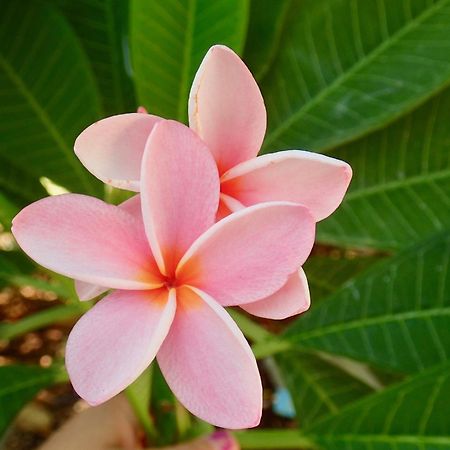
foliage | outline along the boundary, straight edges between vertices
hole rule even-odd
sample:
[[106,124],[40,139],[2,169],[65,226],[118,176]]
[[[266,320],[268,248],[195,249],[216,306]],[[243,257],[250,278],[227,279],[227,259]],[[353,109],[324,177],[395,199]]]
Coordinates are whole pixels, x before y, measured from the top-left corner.
[[[306,148],[349,161],[355,173],[348,195],[340,209],[318,226],[319,248],[305,266],[312,292],[312,310],[292,322],[277,337],[233,310],[233,316],[253,343],[257,356],[276,354],[282,384],[288,387],[296,408],[298,430],[255,430],[236,433],[244,448],[421,449],[450,449],[450,423],[446,414],[449,393],[450,323],[450,126],[450,0],[219,0],[169,0],[45,0],[20,3],[0,0],[0,222],[7,231],[15,214],[24,205],[48,194],[40,182],[43,176],[68,190],[113,198],[79,163],[72,150],[75,137],[85,126],[102,117],[134,110],[141,104],[153,113],[186,122],[188,92],[196,69],[210,45],[221,42],[240,53],[259,81],[268,111],[268,128],[263,153],[292,148]],[[63,369],[12,365],[0,368],[0,432],[4,430],[22,406],[42,388],[66,379]],[[151,390],[148,377],[133,388],[135,401],[143,416],[150,398],[158,429],[165,430],[161,443],[193,434],[204,425],[187,419],[155,368]],[[30,277],[35,267],[17,250],[0,253],[0,283],[13,285],[36,284],[69,299],[74,296],[62,279],[43,280]],[[24,333],[81,314],[84,308],[70,302],[15,322],[0,324],[0,339],[13,339]],[[175,409],[163,411],[168,403]]]

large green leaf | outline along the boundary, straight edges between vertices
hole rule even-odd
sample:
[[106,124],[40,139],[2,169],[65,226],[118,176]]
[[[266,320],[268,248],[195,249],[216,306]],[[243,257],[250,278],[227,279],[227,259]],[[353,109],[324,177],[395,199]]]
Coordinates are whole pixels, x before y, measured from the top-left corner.
[[357,141],[333,150],[332,155],[351,162],[354,172],[354,178],[344,203],[330,218],[320,224],[318,230],[319,239],[337,244],[394,248],[410,245],[411,242],[434,232],[450,227],[450,127],[448,127],[450,106],[450,89],[446,89],[443,93],[433,98],[415,111],[382,130]]
[[170,0],[162,2],[158,0],[133,0],[131,6],[131,52],[138,99],[150,112],[164,117],[185,121],[187,114],[187,103],[190,86],[198,66],[209,47],[215,44],[225,44],[240,53],[243,48],[248,18],[248,0],[188,0],[184,1]]
[[0,367],[0,436],[4,433],[9,424],[24,405],[34,397],[40,390],[59,382],[63,382],[67,380],[67,375],[64,369],[60,366],[56,366],[48,369],[44,369],[36,366],[29,366],[12,365]]
[[257,80],[261,80],[270,67],[274,59],[279,46],[283,28],[286,20],[291,0],[279,0],[275,2],[272,0],[252,0],[250,4],[250,17],[248,33],[244,53],[244,60]]
[[342,286],[346,281],[367,269],[381,258],[381,255],[361,254],[354,254],[350,253],[350,256],[336,249],[331,252],[328,256],[324,255],[314,255],[309,258],[303,267],[307,276],[311,295],[311,299],[313,307],[317,301],[331,294]]
[[103,108],[106,115],[111,115],[129,111],[134,111],[136,107],[133,88],[129,73],[130,69],[128,41],[128,10],[129,2],[125,0],[56,0],[60,5],[62,11],[79,38],[86,52],[95,75],[97,84],[100,90]]
[[352,376],[347,372],[314,354],[309,354],[302,352],[293,351],[278,355],[277,360],[294,403],[297,414],[297,419],[300,426],[304,427],[331,413],[336,413],[346,405],[373,392],[373,388]]
[[328,149],[338,144],[349,141],[385,124],[413,108],[442,88],[450,81],[450,39],[448,31],[450,26],[450,0],[375,1],[359,0],[296,0],[288,14],[290,21],[286,26],[278,56],[262,86],[269,114],[269,126],[264,151],[302,147],[317,150]]
[[5,278],[14,275],[25,274],[29,274],[35,267],[34,263],[22,252],[13,250],[14,251],[0,251],[0,278]]
[[413,372],[446,360],[450,357],[450,276],[449,272],[450,250],[450,232],[445,232],[386,261],[376,265],[360,276],[346,283],[342,288],[329,298],[320,303],[309,313],[302,316],[287,330],[285,337],[294,345],[322,350],[373,363],[378,366],[406,372]]
[[432,368],[384,391],[367,397],[334,414],[330,415],[302,432],[286,429],[281,430],[275,429],[248,430],[235,433],[243,449],[293,449],[344,450],[450,450],[450,423],[448,419],[448,400],[450,393],[450,363]]
[[450,423],[448,419],[448,400],[450,396],[450,363],[431,369],[393,387],[358,402],[312,426],[307,432],[323,448],[338,450],[360,450],[364,449],[381,450],[405,450],[422,449],[433,450],[450,449]]
[[12,219],[18,212],[20,208],[37,199],[47,195],[45,190],[36,177],[32,175],[27,167],[18,167],[4,157],[0,156],[0,223],[6,228],[10,227]]
[[[86,59],[75,36],[63,18],[49,5],[39,2],[25,2],[19,7],[14,0],[3,0],[1,4],[0,23],[0,102],[2,106],[0,113],[0,156],[16,167],[23,167],[36,178],[45,176],[72,190],[94,193],[100,193],[100,185],[82,166],[73,153],[73,142],[79,132],[87,125],[98,119],[100,110],[96,88]],[[20,186],[20,179],[15,183]]]

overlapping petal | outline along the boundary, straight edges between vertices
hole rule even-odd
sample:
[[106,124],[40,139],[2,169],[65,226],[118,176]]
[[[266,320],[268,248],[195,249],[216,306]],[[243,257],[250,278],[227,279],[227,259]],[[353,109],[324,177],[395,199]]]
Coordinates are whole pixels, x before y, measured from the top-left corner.
[[310,306],[310,294],[306,275],[301,267],[297,272],[289,276],[288,280],[282,288],[270,296],[252,303],[241,305],[243,309],[253,315],[264,318],[276,320],[281,320],[306,311]]
[[162,120],[160,117],[139,113],[129,113],[109,117],[99,121],[90,126],[79,135],[75,143],[75,152],[82,163],[91,173],[104,182],[116,187],[136,191],[140,191],[140,173],[142,156],[147,139],[155,124]]
[[206,143],[214,156],[221,174],[237,164],[254,157],[258,154],[265,135],[266,125],[266,112],[263,99],[258,86],[249,70],[239,57],[230,49],[224,46],[217,45],[210,48],[198,70],[191,89],[189,101],[189,119],[190,127],[195,130]]
[[66,366],[72,383],[77,393],[91,405],[100,404],[117,394],[134,381],[148,366],[155,356],[168,332],[173,320],[176,308],[175,291],[163,289],[149,291],[116,291],[101,300],[79,320],[70,333],[66,349]]
[[286,202],[269,202],[247,208],[231,215],[218,222],[197,239],[184,256],[177,269],[177,277],[179,281],[202,289],[224,306],[245,304],[264,298],[274,293],[286,283],[288,277],[306,260],[313,246],[315,233],[315,221],[306,207]]
[[221,189],[223,193],[237,200],[247,206],[262,202],[279,200],[296,202],[308,207],[317,221],[321,220],[329,216],[341,203],[350,182],[352,174],[351,168],[346,162],[322,155],[304,151],[292,150],[261,156],[242,163],[229,170],[221,179]]
[[171,328],[157,356],[160,367],[169,385],[181,403],[195,415],[215,425],[229,429],[254,427],[259,424],[262,408],[262,390],[261,381],[254,356],[242,333],[224,309],[213,299],[201,291],[184,288],[177,290],[177,312]]
[[141,222],[130,214],[115,206],[107,204],[95,198],[76,194],[65,194],[39,200],[22,210],[13,221],[12,231],[19,245],[29,256],[44,267],[72,278],[105,287],[123,289],[146,289],[161,285],[160,276],[146,238]]
[[142,163],[141,196],[143,218],[150,244],[161,271],[167,275],[173,273],[177,263],[192,242],[214,223],[219,199],[219,179],[216,165],[210,153],[205,145],[191,129],[175,121],[163,121],[156,125],[147,143]]
[[[75,290],[79,299],[82,301],[87,301],[92,299],[100,295],[108,290],[107,288],[78,280],[75,280]],[[125,201],[118,205],[119,208],[129,213],[139,220],[139,224],[143,227],[141,207],[140,195],[138,194]]]

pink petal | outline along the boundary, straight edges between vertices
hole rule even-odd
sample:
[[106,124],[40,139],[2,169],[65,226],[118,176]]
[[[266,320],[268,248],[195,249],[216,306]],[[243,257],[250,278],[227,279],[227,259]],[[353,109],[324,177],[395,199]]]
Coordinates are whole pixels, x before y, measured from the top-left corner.
[[169,385],[182,404],[195,415],[217,426],[230,429],[254,427],[259,424],[262,408],[262,386],[255,358],[242,333],[226,311],[205,293],[187,288],[177,289],[177,312],[171,328],[157,356],[160,367]]
[[135,217],[115,206],[107,204],[95,198],[76,194],[65,194],[39,200],[22,210],[13,221],[12,231],[20,247],[33,259],[44,267],[72,278],[106,287],[122,289],[145,289],[161,286],[161,279],[152,255],[141,223]]
[[218,210],[216,217],[216,221],[220,220],[233,212],[235,212],[244,208],[245,208],[240,202],[233,198],[221,193],[220,198]]
[[240,306],[247,312],[256,316],[276,320],[281,320],[306,311],[310,306],[310,298],[309,289],[306,276],[302,268],[300,270],[289,276],[288,280],[282,288],[270,296],[252,303],[247,304]]
[[352,175],[352,169],[346,162],[311,152],[292,150],[262,156],[245,162],[229,170],[221,179],[221,187],[222,193],[227,194],[247,206],[266,201],[292,201],[308,207],[317,221],[324,219],[332,213],[341,203],[350,182]]
[[103,403],[120,392],[135,380],[148,366],[154,358],[170,328],[176,309],[175,290],[169,295],[166,289],[148,291],[116,291],[101,300],[76,323],[69,336],[66,349],[66,366],[73,386],[77,393],[91,405]]
[[135,191],[139,191],[141,161],[146,141],[155,124],[163,119],[153,115],[138,113],[129,113],[106,118],[95,123],[84,130],[76,140],[74,149],[76,154],[82,163],[91,173],[104,182],[116,187]]
[[[84,282],[79,280],[75,280],[75,290],[79,299],[82,301],[87,301],[92,299],[100,295],[108,290],[103,287]],[[118,205],[119,208],[131,214],[139,220],[143,226],[141,208],[140,195],[138,194],[125,201]]]
[[147,143],[142,165],[142,210],[147,233],[152,249],[161,271],[167,275],[172,275],[179,260],[195,239],[214,223],[219,199],[219,179],[216,166],[210,153],[205,145],[191,129],[175,121],[164,121],[156,125]]
[[213,154],[219,168],[219,172],[223,173],[238,163],[255,157],[258,153],[264,138],[266,127],[266,112],[263,99],[259,89],[251,73],[239,57],[230,49],[224,46],[216,45],[209,50],[197,72],[191,89],[189,101],[189,124],[207,144]]
[[141,206],[141,195],[137,194],[118,205],[118,207],[124,211],[125,211],[132,215],[143,225]]
[[87,301],[93,299],[109,290],[107,288],[90,283],[87,283],[79,280],[75,280],[75,285],[74,283],[75,290],[79,300],[83,301]]
[[289,202],[271,202],[253,206],[232,214],[218,222],[197,239],[181,260],[177,272],[177,277],[180,282],[202,289],[224,306],[245,304],[267,297],[281,288],[286,282],[289,276],[303,264],[312,249],[315,233],[315,222],[307,208]]

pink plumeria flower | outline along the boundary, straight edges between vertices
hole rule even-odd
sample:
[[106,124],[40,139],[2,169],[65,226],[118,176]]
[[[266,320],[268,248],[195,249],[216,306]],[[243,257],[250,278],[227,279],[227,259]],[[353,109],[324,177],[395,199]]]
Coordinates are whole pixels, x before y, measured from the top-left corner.
[[141,165],[141,194],[128,201],[126,207],[117,207],[85,195],[67,194],[43,199],[25,208],[13,220],[13,233],[19,245],[35,261],[51,270],[82,281],[114,290],[84,315],[73,328],[67,343],[66,364],[73,386],[80,396],[93,405],[106,401],[121,391],[138,377],[156,356],[169,386],[188,410],[205,420],[225,428],[253,427],[259,423],[262,406],[261,382],[254,356],[244,337],[223,306],[247,304],[274,294],[285,285],[288,278],[308,257],[314,241],[315,222],[307,208],[290,202],[269,202],[246,208],[215,223],[220,193],[217,166],[206,146],[194,132],[185,126],[173,121],[161,121],[154,128],[146,143]]
[[[216,45],[208,51],[194,79],[189,98],[189,124],[206,144],[213,156],[219,170],[221,191],[217,219],[244,207],[268,201],[289,201],[302,204],[310,210],[316,221],[326,218],[339,206],[348,187],[352,174],[350,166],[345,162],[312,152],[293,150],[257,157],[266,132],[266,112],[263,99],[257,84],[249,70],[237,55],[227,47]],[[154,126],[162,119],[154,115],[131,113],[106,118],[87,128],[78,138],[75,145],[75,152],[88,170],[101,180],[114,186],[139,192],[141,183],[141,161],[147,139]],[[305,274],[302,268],[293,273],[279,294],[242,307],[248,312],[257,316],[272,319],[283,319],[307,310],[310,305],[309,290]],[[97,288],[78,283],[77,288],[80,298],[87,299],[102,291]]]

